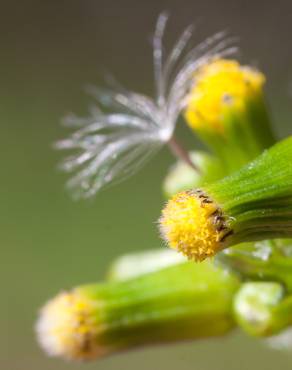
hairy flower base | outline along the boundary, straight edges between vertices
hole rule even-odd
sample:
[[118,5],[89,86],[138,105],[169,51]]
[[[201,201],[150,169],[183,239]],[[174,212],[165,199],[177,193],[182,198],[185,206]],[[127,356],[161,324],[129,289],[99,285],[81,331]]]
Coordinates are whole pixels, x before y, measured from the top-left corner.
[[160,220],[160,230],[163,237],[167,242],[171,248],[175,249],[181,252],[189,258],[198,261],[202,261],[206,258],[214,255],[219,251],[224,248],[224,241],[232,232],[220,207],[209,197],[201,190],[193,190],[182,192],[173,197],[167,204],[163,211]]

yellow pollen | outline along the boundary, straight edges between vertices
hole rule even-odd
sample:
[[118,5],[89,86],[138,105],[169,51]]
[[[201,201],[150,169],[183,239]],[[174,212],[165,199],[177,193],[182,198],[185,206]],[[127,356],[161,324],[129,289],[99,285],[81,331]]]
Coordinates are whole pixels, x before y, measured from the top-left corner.
[[226,113],[233,109],[240,112],[244,110],[246,105],[247,100],[261,93],[265,78],[263,74],[256,70],[250,67],[240,65],[237,61],[231,60],[218,59],[213,61],[200,69],[194,77],[195,81],[189,96],[189,102],[185,112],[185,118],[190,127],[194,129],[206,129],[222,133],[224,132],[223,120]]
[[36,328],[40,344],[47,353],[52,356],[60,356],[65,358],[77,360],[92,359],[96,358],[102,355],[106,352],[105,348],[98,344],[98,336],[101,330],[97,317],[97,304],[83,295],[75,291],[70,292],[62,292],[44,306],[37,324]]
[[187,191],[176,194],[173,198],[169,200],[166,206],[163,210],[160,220],[160,230],[163,237],[170,247],[182,253],[190,259],[197,261],[203,261],[205,258],[213,256],[222,249],[223,245],[221,241],[228,230],[221,212],[214,202],[201,191]]

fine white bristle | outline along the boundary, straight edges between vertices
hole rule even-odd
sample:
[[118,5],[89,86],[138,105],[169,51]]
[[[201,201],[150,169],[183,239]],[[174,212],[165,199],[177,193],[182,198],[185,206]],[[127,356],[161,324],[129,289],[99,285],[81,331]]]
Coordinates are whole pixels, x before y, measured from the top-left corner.
[[[158,19],[153,40],[153,55],[156,92],[156,99],[151,99],[144,95],[128,91],[118,85],[116,90],[90,89],[101,106],[91,110],[92,115],[87,119],[77,118],[71,115],[66,122],[66,126],[78,129],[69,138],[59,141],[56,145],[57,149],[76,150],[76,154],[65,159],[61,166],[63,170],[70,172],[77,171],[68,184],[77,197],[89,197],[108,185],[119,182],[136,172],[142,165],[166,143],[172,138],[179,115],[185,107],[190,89],[194,81],[194,73],[201,67],[215,58],[229,56],[235,52],[236,48],[232,46],[234,39],[226,36],[224,32],[218,33],[192,48],[190,44],[193,34],[193,27],[189,26],[183,32],[168,55],[164,56],[163,45],[163,37],[168,18],[168,13],[162,13]],[[107,110],[113,113],[105,113],[103,106]]]

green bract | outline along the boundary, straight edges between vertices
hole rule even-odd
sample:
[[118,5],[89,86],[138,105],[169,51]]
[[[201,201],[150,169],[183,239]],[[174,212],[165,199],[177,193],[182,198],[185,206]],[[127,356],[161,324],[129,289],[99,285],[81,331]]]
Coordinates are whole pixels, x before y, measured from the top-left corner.
[[116,351],[120,351],[147,344],[166,343],[181,340],[201,338],[221,335],[229,331],[234,325],[234,320],[232,316],[232,299],[239,286],[239,281],[236,276],[212,265],[209,262],[197,265],[186,262],[170,267],[123,282],[114,282],[102,284],[94,284],[79,286],[68,292],[62,293],[47,303],[43,309],[37,326],[40,343],[51,355],[65,357],[72,359],[92,359],[109,354]]
[[215,183],[204,188],[204,190],[222,211],[229,229],[231,231],[225,241],[227,246],[234,245],[239,243],[274,238],[287,238],[292,236],[292,137],[289,137],[263,152],[257,159],[245,166],[240,170],[225,178]]
[[262,153],[262,151],[273,145],[276,141],[270,125],[269,118],[266,108],[266,104],[262,95],[256,96],[246,102],[244,111],[230,110],[230,112],[224,116],[224,131],[221,135],[207,128],[197,130],[197,133],[201,139],[205,143],[221,162],[227,173],[232,173]]

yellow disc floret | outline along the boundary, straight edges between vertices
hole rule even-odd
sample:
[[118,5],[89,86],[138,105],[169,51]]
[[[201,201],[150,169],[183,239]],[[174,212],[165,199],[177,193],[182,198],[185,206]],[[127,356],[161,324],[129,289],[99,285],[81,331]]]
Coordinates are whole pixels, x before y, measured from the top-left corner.
[[224,247],[224,236],[231,233],[231,231],[226,224],[225,219],[220,209],[209,197],[199,190],[194,191],[192,190],[179,193],[169,200],[166,206],[163,210],[160,220],[160,229],[162,236],[166,241],[170,247],[181,252],[190,259],[202,262],[205,258],[213,256]]
[[211,62],[200,69],[194,77],[194,85],[189,96],[189,101],[185,113],[185,117],[189,125],[194,129],[207,129],[221,133],[224,132],[223,120],[226,112],[230,111],[230,109],[234,109],[240,112],[244,110],[247,100],[260,93],[265,80],[264,75],[255,69],[250,67],[240,65],[237,61],[231,60],[218,59]]
[[91,300],[77,291],[70,292],[62,292],[44,306],[41,312],[36,328],[39,342],[43,349],[51,356],[60,356],[68,359],[81,360],[94,359],[104,354],[108,350],[98,343],[98,336],[102,330],[101,326],[97,321],[97,306],[96,302]]

